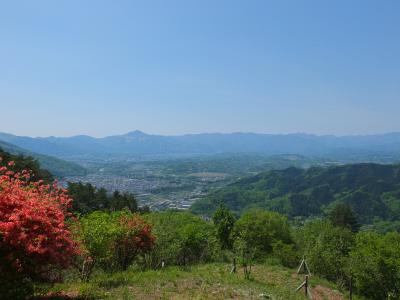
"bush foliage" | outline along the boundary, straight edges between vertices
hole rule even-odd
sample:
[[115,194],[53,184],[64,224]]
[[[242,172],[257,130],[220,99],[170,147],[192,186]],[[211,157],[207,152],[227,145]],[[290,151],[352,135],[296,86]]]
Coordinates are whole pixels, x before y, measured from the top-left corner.
[[79,239],[85,248],[86,254],[94,263],[107,270],[124,270],[128,268],[138,256],[150,251],[153,247],[155,239],[152,233],[152,226],[137,214],[133,214],[127,210],[112,212],[96,211],[79,219],[78,230]]
[[78,254],[78,248],[66,223],[67,210],[71,203],[71,200],[64,190],[58,188],[56,184],[48,186],[41,181],[31,181],[31,172],[25,171],[19,173],[11,170],[14,166],[14,162],[9,162],[7,167],[0,167],[0,290],[0,294],[12,298],[23,298],[25,294],[31,292],[29,285],[32,280],[46,279],[52,267],[66,267],[71,264],[74,256]]
[[154,226],[153,231],[156,238],[155,247],[153,251],[147,255],[146,265],[150,267],[155,267],[160,266],[162,261],[169,265],[184,265],[203,262],[212,261],[219,246],[217,239],[214,233],[214,226],[209,222],[205,221],[198,217],[186,212],[179,212],[170,211],[159,213],[151,213],[145,217]]

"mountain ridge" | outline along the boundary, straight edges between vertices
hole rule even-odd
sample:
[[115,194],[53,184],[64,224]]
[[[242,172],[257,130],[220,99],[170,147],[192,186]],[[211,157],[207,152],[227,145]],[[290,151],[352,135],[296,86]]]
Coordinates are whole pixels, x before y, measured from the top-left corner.
[[0,133],[0,140],[7,142],[36,153],[59,157],[106,154],[117,155],[123,154],[138,155],[194,154],[239,153],[259,153],[272,155],[289,153],[303,155],[332,155],[338,152],[348,153],[352,152],[385,153],[400,153],[400,133],[396,132],[384,134],[343,136],[325,135],[316,135],[304,133],[282,134],[266,134],[241,132],[227,133],[211,133],[178,135],[174,136],[149,134],[136,130],[120,135],[114,135],[98,138],[85,135],[79,135],[68,137],[36,137],[18,136],[6,133]]

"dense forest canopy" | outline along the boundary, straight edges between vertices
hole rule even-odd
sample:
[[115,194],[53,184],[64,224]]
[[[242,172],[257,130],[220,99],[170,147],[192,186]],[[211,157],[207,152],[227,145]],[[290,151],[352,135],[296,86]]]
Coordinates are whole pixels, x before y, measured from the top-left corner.
[[69,194],[74,200],[72,206],[72,208],[75,213],[86,214],[98,210],[102,210],[113,211],[125,209],[134,212],[138,211],[138,206],[137,201],[134,195],[130,193],[120,193],[119,191],[115,191],[111,194],[108,193],[106,189],[102,188],[98,189],[89,183],[75,183],[69,182],[67,190]]
[[257,207],[280,212],[291,217],[306,217],[322,215],[338,203],[348,203],[362,223],[368,223],[378,219],[394,221],[400,219],[400,165],[387,165],[363,163],[326,168],[314,167],[306,170],[294,168],[264,172],[254,176],[244,178],[232,184],[214,191],[193,205],[192,209],[195,213],[211,215],[220,203],[223,203],[235,212],[239,214],[252,207]]

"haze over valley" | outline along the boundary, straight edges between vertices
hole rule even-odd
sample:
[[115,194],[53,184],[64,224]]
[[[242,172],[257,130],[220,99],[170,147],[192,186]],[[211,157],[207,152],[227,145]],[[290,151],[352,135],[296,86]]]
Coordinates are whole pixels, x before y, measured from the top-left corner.
[[187,210],[197,201],[207,196],[209,192],[246,177],[265,171],[291,167],[308,168],[314,166],[329,166],[350,163],[372,162],[389,164],[400,162],[400,133],[392,133],[377,135],[351,136],[319,136],[307,134],[268,134],[238,133],[224,134],[220,133],[174,136],[150,135],[139,131],[133,131],[126,134],[99,138],[86,136],[33,138],[17,136],[0,132],[0,145],[11,152],[34,156],[59,178],[65,187],[68,181],[89,183],[97,187],[112,191],[130,192],[136,195],[141,206],[147,206],[154,210],[177,209]]
[[267,155],[294,154],[312,156],[356,155],[368,154],[387,155],[394,154],[400,151],[400,133],[391,133],[375,135],[364,135],[342,136],[325,135],[321,136],[300,133],[292,134],[271,134],[237,133],[224,134],[218,133],[193,134],[174,136],[151,135],[140,131],[133,131],[126,134],[95,138],[83,135],[68,137],[44,137],[36,138],[17,136],[5,133],[0,133],[0,140],[10,143],[37,153],[75,160],[82,160],[86,159],[101,160],[126,159],[130,157],[134,159],[141,156],[147,157],[156,156],[176,156],[213,154],[224,153],[253,153]]

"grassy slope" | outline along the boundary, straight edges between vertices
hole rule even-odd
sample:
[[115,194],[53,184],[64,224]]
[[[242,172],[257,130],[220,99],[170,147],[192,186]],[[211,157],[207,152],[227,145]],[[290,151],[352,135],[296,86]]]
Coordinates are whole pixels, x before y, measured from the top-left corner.
[[[63,296],[69,299],[178,299],[262,299],[259,295],[263,293],[271,296],[263,299],[278,299],[287,300],[306,299],[302,292],[294,293],[295,288],[305,279],[303,275],[298,276],[294,270],[276,266],[258,265],[253,267],[252,280],[245,280],[241,269],[237,274],[229,274],[230,265],[226,264],[209,264],[193,266],[186,270],[178,267],[169,267],[163,270],[138,271],[130,270],[110,275],[99,273],[95,274],[89,283],[81,283],[75,280],[61,284],[56,285],[46,292],[48,296],[34,299],[59,299]],[[314,300],[325,299],[337,300],[346,298],[337,290],[333,284],[313,276],[310,281]],[[60,298],[54,298],[58,294]],[[361,299],[356,297],[352,299]]]

